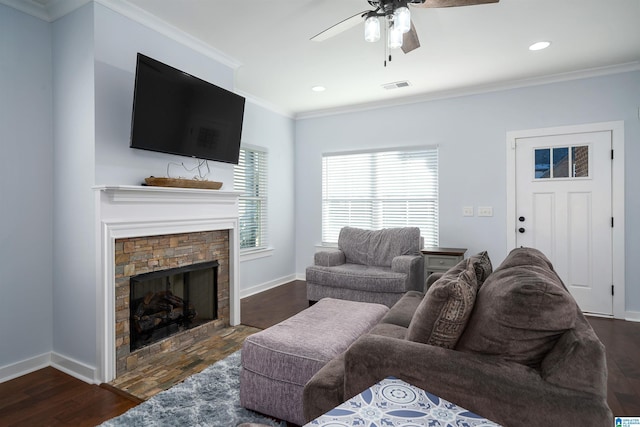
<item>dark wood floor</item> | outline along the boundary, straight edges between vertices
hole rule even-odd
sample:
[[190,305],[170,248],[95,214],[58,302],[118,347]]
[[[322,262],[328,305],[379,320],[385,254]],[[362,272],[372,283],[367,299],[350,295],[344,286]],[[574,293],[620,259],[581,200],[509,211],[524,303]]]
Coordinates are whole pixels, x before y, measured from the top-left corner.
[[640,416],[640,323],[593,317],[588,317],[589,321],[599,338],[606,348],[608,372],[608,403],[614,415],[619,416]]
[[[0,384],[0,427],[25,426],[94,426],[123,413],[142,401],[107,385],[91,385],[49,367],[7,382]],[[295,314],[308,306],[305,282],[295,281],[269,291],[241,300],[241,320],[243,324],[263,329],[275,324]]]
[[241,300],[241,320],[242,324],[262,329],[265,329],[294,315],[308,307],[308,302],[306,292],[306,282],[302,281],[294,281],[265,292],[264,292],[245,298]]
[[91,385],[61,372],[53,368],[48,367],[10,381],[0,384],[0,425],[7,427],[12,426],[84,426],[91,427],[120,414],[140,403],[139,400],[123,396],[111,390],[95,385]]
[[[105,387],[87,384],[52,368],[46,368],[19,378],[0,384],[0,426],[93,426],[118,415],[138,404],[139,400]],[[607,348],[607,360],[609,372],[608,391],[608,401],[614,415],[621,416],[640,416],[640,406],[640,323],[590,317],[589,320],[598,336]],[[265,328],[279,322],[304,309],[307,303],[305,282],[296,281],[241,300],[242,323],[261,328]]]

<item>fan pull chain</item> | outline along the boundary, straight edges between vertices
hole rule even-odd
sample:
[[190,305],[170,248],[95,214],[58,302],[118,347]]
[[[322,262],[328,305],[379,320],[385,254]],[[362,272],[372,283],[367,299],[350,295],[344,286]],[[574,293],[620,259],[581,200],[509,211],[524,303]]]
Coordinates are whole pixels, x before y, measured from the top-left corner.
[[[386,69],[387,65],[387,62],[392,62],[391,61],[391,55],[388,44],[389,30],[388,24],[384,26],[385,28],[385,42],[383,43],[384,47],[384,66]],[[387,60],[388,57],[388,61]]]

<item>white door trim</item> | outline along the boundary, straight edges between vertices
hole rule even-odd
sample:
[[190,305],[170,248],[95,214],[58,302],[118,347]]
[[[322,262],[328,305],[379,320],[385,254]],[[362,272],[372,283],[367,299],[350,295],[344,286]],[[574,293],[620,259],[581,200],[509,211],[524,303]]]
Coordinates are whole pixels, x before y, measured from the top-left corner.
[[613,257],[612,261],[614,293],[613,300],[613,318],[623,319],[626,317],[625,306],[625,248],[624,183],[624,121],[619,121],[525,130],[507,132],[506,138],[507,218],[506,222],[507,250],[509,251],[516,246],[516,157],[515,152],[516,140],[521,138],[605,131],[611,131],[614,156],[612,167],[612,214],[614,218],[614,225],[612,239],[612,245]]

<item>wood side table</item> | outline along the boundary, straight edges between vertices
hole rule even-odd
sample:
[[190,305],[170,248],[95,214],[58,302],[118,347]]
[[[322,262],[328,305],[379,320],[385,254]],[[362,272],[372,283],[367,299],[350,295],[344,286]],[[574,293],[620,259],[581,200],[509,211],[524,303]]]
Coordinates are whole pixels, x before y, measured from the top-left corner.
[[433,247],[426,247],[421,250],[424,257],[425,281],[430,274],[437,272],[445,272],[462,260],[467,250],[466,248],[455,248]]

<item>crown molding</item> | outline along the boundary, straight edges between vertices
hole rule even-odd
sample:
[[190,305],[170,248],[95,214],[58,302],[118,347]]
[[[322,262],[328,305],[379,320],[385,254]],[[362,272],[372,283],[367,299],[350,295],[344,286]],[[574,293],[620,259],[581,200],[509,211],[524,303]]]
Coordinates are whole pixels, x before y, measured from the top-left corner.
[[556,74],[539,77],[506,81],[502,82],[431,93],[413,96],[403,97],[377,102],[365,103],[353,105],[299,113],[295,115],[295,120],[301,120],[350,113],[360,112],[377,109],[459,97],[509,90],[582,79],[629,72],[640,70],[640,61],[627,63]]
[[235,93],[244,97],[251,103],[277,114],[291,119],[295,119],[296,117],[292,111],[284,109],[281,107],[272,103],[261,98],[256,97],[253,95],[240,90],[234,89]]
[[0,4],[3,4],[7,6],[45,21],[51,22],[50,18],[50,14],[48,8],[44,5],[35,1],[31,0],[0,0]]
[[4,0],[0,0],[1,3],[45,21],[48,22],[53,22],[71,12],[83,6],[92,0]]
[[91,2],[91,0],[50,0],[46,2],[47,8],[49,15],[49,22],[52,22],[70,13]]
[[51,23],[81,7],[91,2],[101,5],[142,25],[168,37],[230,68],[235,71],[242,65],[239,61],[199,39],[190,35],[142,9],[124,0],[0,0],[0,4],[4,4],[15,9]]
[[[165,21],[146,11],[124,0],[93,0],[94,2],[103,6],[138,23],[186,46],[220,63],[229,67],[235,71],[243,64],[239,61],[199,39],[173,26]],[[61,1],[75,1],[73,0],[58,0]],[[74,0],[77,1],[85,1],[83,0]]]

